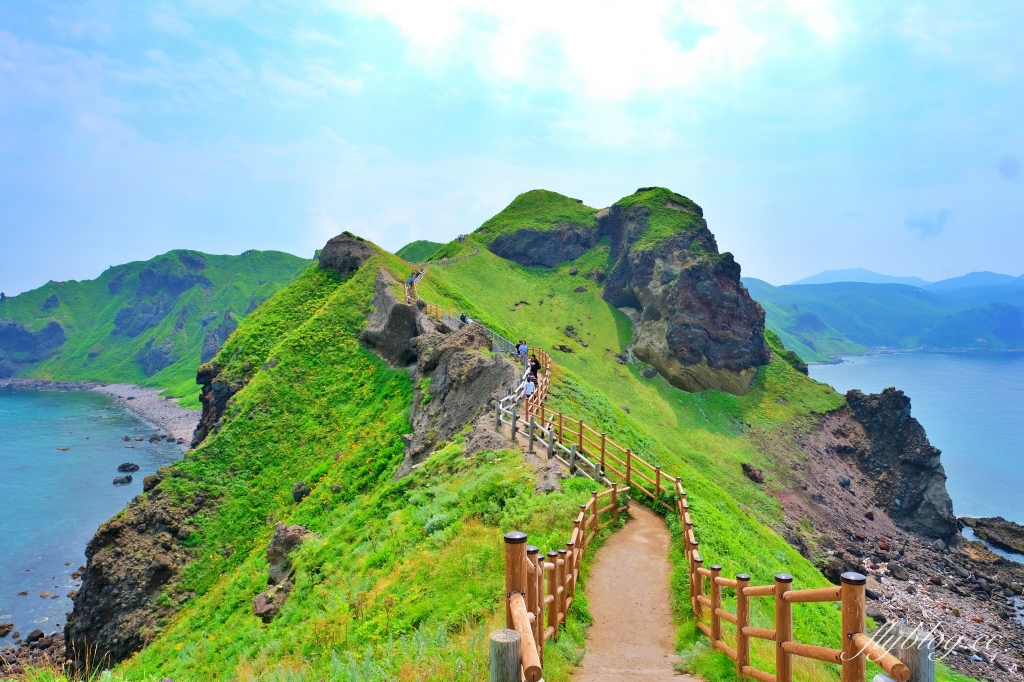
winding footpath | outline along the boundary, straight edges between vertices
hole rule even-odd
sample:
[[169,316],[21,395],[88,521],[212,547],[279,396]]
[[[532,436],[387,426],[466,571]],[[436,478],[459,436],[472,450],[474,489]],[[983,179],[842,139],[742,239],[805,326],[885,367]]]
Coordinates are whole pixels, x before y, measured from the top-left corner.
[[631,504],[630,510],[632,517],[619,532],[613,534],[598,552],[585,587],[589,606],[594,622],[589,631],[583,664],[574,677],[577,682],[604,682],[666,680],[699,682],[700,678],[676,673],[672,664],[679,659],[674,655],[675,627],[670,609],[671,604],[669,550],[671,537],[665,524],[658,516],[639,505]]

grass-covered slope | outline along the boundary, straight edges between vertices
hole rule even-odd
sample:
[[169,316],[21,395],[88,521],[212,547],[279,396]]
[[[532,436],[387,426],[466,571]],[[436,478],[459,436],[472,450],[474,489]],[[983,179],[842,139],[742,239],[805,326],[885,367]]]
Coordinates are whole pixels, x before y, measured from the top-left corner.
[[691,232],[695,233],[703,227],[701,220],[701,209],[690,199],[665,188],[643,188],[632,194],[621,199],[613,205],[625,211],[639,208],[645,210],[648,214],[646,218],[647,225],[634,244],[634,250],[641,251],[656,248],[667,239],[679,233]]
[[[556,268],[525,268],[485,252],[450,265],[432,266],[418,289],[422,297],[457,308],[514,339],[523,337],[550,350],[556,344],[568,345],[573,352],[552,352],[558,366],[549,406],[583,420],[667,471],[684,478],[705,562],[723,564],[724,573],[749,572],[755,584],[769,584],[775,572],[791,572],[799,589],[828,585],[818,570],[773,530],[784,523],[780,504],[742,474],[741,463],[765,464],[746,429],[792,434],[809,429],[818,414],[840,407],[844,399],[833,390],[802,375],[778,353],[771,363],[759,371],[753,390],[741,397],[714,391],[687,393],[673,388],[659,378],[645,379],[638,364],[620,364],[616,357],[630,343],[631,329],[627,318],[602,300],[598,284],[568,273],[572,267],[582,273],[607,266],[608,248],[599,247],[583,257]],[[680,642],[689,668],[710,680],[735,680],[735,666],[721,653],[711,653],[694,631],[689,611],[686,569],[680,545],[675,545],[671,559],[676,566],[673,582]],[[840,613],[835,605],[807,604],[797,608],[796,635],[800,641],[834,647],[840,643]],[[799,679],[837,679],[834,668],[802,660],[797,671]],[[773,604],[759,599],[752,616],[757,627],[770,627]],[[770,645],[754,645],[755,663],[763,669],[773,670],[774,653]],[[674,538],[681,533],[670,519]],[[585,284],[586,292],[574,291]]]
[[[145,261],[111,267],[95,280],[55,282],[0,302],[0,320],[14,320],[33,333],[56,321],[64,330],[66,341],[47,359],[20,368],[23,374],[44,379],[129,382],[166,389],[169,394],[185,398],[184,405],[198,407],[195,373],[209,334],[216,337],[213,353],[239,321],[303,271],[313,262],[277,251],[248,251],[238,256],[214,255],[179,250]],[[27,359],[9,351],[6,359],[18,363]]]
[[397,251],[396,255],[405,260],[411,263],[423,263],[430,259],[435,252],[444,245],[442,243],[425,240],[418,240],[407,244]]
[[498,236],[511,233],[524,228],[540,232],[566,227],[595,228],[597,210],[587,206],[580,201],[551,191],[538,189],[529,191],[519,195],[503,210],[482,224],[473,234],[475,238],[485,245],[491,244]]
[[[160,485],[161,495],[191,501],[198,494],[212,501],[189,523],[196,531],[187,539],[195,558],[159,599],[184,603],[179,613],[141,652],[115,669],[113,680],[361,680],[479,680],[486,677],[486,632],[504,619],[500,600],[504,577],[501,534],[511,528],[523,529],[545,550],[564,545],[576,508],[589,496],[590,484],[582,479],[568,483],[562,493],[534,495],[535,478],[519,453],[487,451],[466,458],[460,435],[402,481],[392,481],[403,452],[413,391],[406,371],[391,369],[359,342],[380,266],[400,277],[410,265],[380,252],[346,281],[314,266],[243,321],[216,359],[227,374],[246,362],[260,369],[232,400],[224,427],[179,463]],[[278,617],[266,626],[252,614],[252,601],[267,585],[266,547],[275,521],[305,525],[315,533],[294,556],[295,585]],[[546,680],[564,680],[577,657],[586,602],[581,599],[569,635],[548,649]],[[291,487],[300,480],[312,485],[311,495],[294,503]]]

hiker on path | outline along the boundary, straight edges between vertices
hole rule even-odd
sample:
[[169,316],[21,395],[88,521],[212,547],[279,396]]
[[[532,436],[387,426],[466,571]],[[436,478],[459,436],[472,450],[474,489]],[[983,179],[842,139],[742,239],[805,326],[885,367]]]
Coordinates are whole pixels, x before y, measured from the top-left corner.
[[518,356],[519,360],[525,363],[527,357],[528,349],[525,340],[521,339],[517,348]]
[[528,399],[532,396],[536,389],[536,384],[534,383],[534,379],[532,375],[527,377],[527,379],[524,385],[523,394],[526,399]]
[[535,377],[539,375],[539,371],[541,367],[541,364],[534,353],[534,355],[531,355],[529,362],[531,372]]
[[469,321],[467,315],[463,312],[460,316],[460,328],[464,327],[468,322]]

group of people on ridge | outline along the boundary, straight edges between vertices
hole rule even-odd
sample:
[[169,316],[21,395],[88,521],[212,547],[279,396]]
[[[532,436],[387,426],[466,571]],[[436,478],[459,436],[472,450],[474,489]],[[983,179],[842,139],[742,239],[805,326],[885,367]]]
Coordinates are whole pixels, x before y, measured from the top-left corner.
[[518,358],[521,362],[528,363],[528,370],[524,387],[524,397],[529,399],[536,390],[538,383],[538,375],[541,365],[535,354],[528,355],[529,349],[524,340],[521,339],[517,347]]

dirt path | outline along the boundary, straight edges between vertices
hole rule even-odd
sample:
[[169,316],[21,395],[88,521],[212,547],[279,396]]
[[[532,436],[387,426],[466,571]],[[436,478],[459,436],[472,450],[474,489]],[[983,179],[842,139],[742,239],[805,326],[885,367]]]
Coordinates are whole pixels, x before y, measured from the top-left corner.
[[679,674],[673,671],[675,630],[670,610],[670,565],[667,559],[671,537],[663,521],[654,514],[637,505],[631,505],[632,520],[610,538],[597,554],[585,593],[595,622],[590,628],[583,663],[575,677],[576,682],[606,682],[664,680],[700,682],[700,678]]

